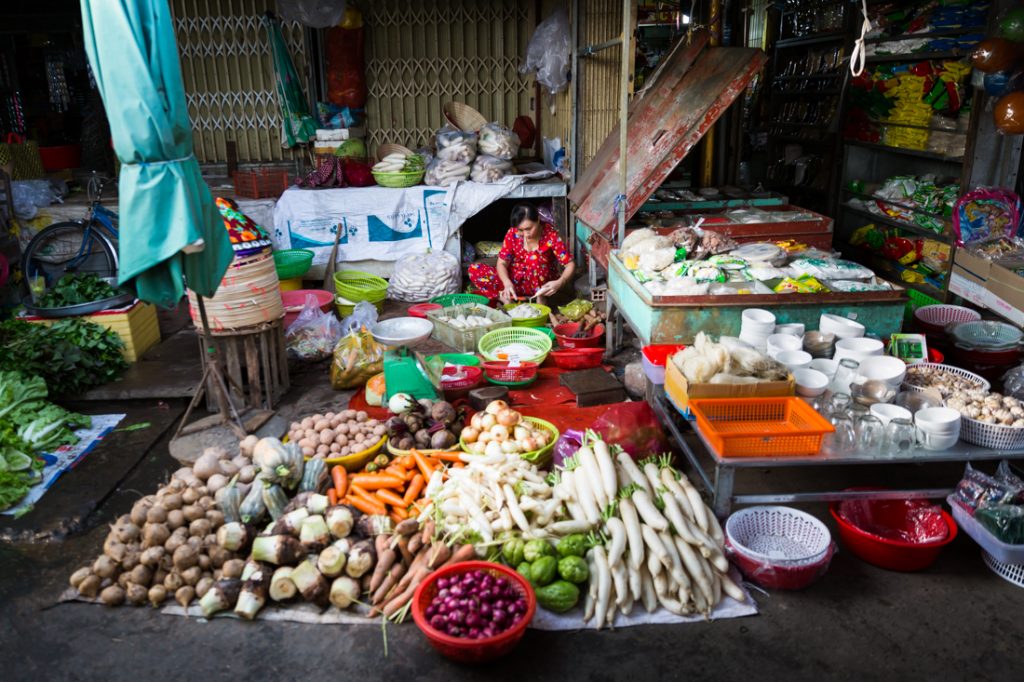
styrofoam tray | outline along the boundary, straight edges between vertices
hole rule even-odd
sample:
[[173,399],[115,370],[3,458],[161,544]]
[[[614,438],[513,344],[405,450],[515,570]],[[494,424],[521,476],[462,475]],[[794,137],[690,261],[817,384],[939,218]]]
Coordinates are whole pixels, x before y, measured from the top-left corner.
[[1024,545],[1014,545],[1002,542],[985,528],[965,509],[959,503],[953,494],[947,497],[948,504],[951,508],[954,519],[960,528],[979,544],[983,549],[999,561],[1011,564],[1024,564]]

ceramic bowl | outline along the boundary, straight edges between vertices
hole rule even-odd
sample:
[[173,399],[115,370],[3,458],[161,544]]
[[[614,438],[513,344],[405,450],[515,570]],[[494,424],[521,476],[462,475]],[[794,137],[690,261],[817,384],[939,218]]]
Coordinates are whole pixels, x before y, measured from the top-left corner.
[[934,451],[946,451],[955,446],[959,439],[959,430],[951,434],[937,434],[925,431],[918,427],[918,438],[920,445],[926,449]]
[[805,334],[805,325],[801,323],[785,323],[787,324],[776,325],[775,330],[775,334],[784,334],[801,337]]
[[884,345],[880,340],[864,338],[854,337],[852,338],[841,338],[836,342],[835,353],[832,359],[839,360],[849,358],[861,362],[866,358],[874,356],[881,356],[884,352]]
[[884,424],[888,424],[891,420],[899,418],[913,421],[913,414],[907,409],[894,404],[882,403],[878,403],[870,406],[870,413],[880,420]]
[[776,355],[775,359],[787,367],[792,372],[800,369],[804,369],[808,368],[812,360],[811,354],[801,350],[793,350],[791,351],[782,351]]
[[906,364],[903,360],[890,356],[873,356],[864,358],[861,362],[858,370],[859,374],[869,380],[881,380],[896,389],[900,386],[906,374],[907,368]]
[[759,328],[770,324],[773,331],[776,323],[776,318],[774,314],[768,311],[761,309],[752,308],[743,310],[741,317],[743,326],[749,325],[752,328]]
[[802,339],[796,336],[776,333],[769,336],[766,340],[766,345],[769,356],[774,357],[779,353],[786,351],[794,351],[802,349]]
[[946,407],[929,407],[917,411],[914,416],[915,424],[923,431],[938,435],[959,433],[961,417],[959,411]]
[[814,358],[808,367],[825,375],[830,381],[835,375],[839,365],[838,361],[826,358]]
[[815,397],[824,393],[829,382],[829,378],[823,373],[813,369],[807,368],[802,369],[798,369],[793,372],[796,384],[796,394],[806,397]]
[[838,338],[850,338],[863,336],[866,330],[864,326],[857,322],[841,316],[826,313],[821,316],[819,323],[819,330],[824,333],[829,333],[834,334]]

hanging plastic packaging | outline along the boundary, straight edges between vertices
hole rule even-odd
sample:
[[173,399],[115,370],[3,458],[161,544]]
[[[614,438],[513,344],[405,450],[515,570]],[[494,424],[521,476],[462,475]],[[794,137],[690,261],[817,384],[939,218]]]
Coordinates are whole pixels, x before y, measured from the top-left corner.
[[283,19],[287,21],[294,21],[313,28],[328,28],[334,26],[340,22],[346,10],[346,0],[277,0],[278,11]]
[[366,106],[367,94],[364,51],[364,31],[362,15],[357,9],[349,7],[345,10],[343,22],[327,31],[326,46],[328,100],[335,105],[352,109],[362,109]]
[[559,9],[538,25],[528,44],[525,62],[520,69],[521,74],[536,72],[537,81],[553,95],[567,87],[569,78],[570,50],[571,39],[568,15],[564,9]]
[[458,292],[460,282],[460,267],[458,259],[453,255],[443,251],[435,251],[425,254],[410,254],[399,259],[395,264],[394,273],[389,281],[388,298],[406,302],[423,302],[442,295]]

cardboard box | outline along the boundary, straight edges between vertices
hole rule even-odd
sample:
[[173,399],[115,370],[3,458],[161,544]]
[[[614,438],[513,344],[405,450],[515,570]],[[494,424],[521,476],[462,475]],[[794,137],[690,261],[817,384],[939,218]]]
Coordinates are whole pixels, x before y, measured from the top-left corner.
[[689,400],[693,398],[743,398],[792,396],[795,392],[795,380],[791,374],[787,381],[765,382],[753,384],[690,384],[672,360],[666,362],[665,379],[665,390],[670,400],[687,419],[692,419],[692,414],[689,408]]
[[1024,325],[1024,278],[1017,274],[1017,270],[1024,270],[1024,261],[996,261],[992,266],[987,286],[989,295],[988,307],[1001,316],[1018,325]]
[[[88,321],[93,322],[116,332],[125,343],[123,354],[127,361],[134,363],[148,350],[160,342],[160,332],[156,309],[154,305],[137,300],[132,304],[123,308],[98,312],[84,317]],[[30,316],[23,318],[27,321],[49,325],[57,321],[53,319]]]
[[987,283],[991,275],[992,261],[975,255],[966,249],[957,249],[955,255],[949,283],[949,291],[983,307],[989,307],[989,293],[987,287]]

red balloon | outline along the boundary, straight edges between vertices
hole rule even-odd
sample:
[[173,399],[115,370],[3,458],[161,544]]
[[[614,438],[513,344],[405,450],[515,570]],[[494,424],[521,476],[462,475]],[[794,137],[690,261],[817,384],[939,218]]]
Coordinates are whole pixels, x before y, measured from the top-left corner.
[[1021,57],[1020,49],[1012,42],[1003,38],[987,38],[979,43],[971,55],[972,65],[980,71],[987,73],[992,73],[1007,70],[1015,64]]
[[1024,91],[1014,91],[1000,98],[994,108],[994,124],[1000,132],[1010,135],[1024,134]]

